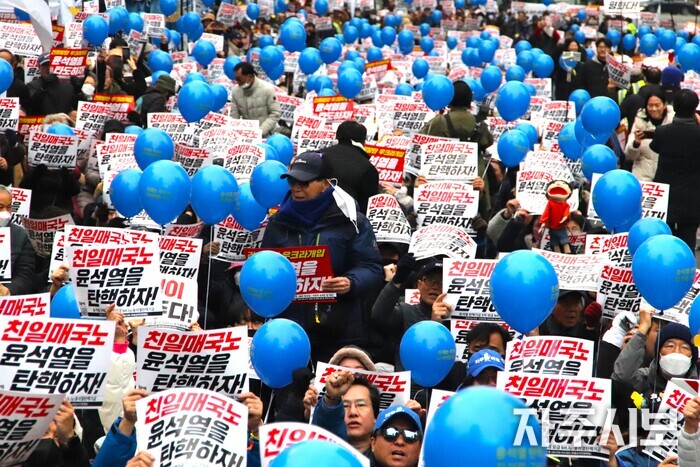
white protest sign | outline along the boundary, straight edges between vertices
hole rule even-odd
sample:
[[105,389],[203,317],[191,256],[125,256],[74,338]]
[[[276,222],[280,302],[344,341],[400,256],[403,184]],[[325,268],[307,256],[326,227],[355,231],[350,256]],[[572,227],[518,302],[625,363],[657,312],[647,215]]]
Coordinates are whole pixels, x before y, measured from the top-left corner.
[[78,138],[75,136],[58,135],[38,132],[30,132],[29,141],[27,146],[28,160],[29,164],[33,166],[45,165],[49,168],[75,168],[77,158]]
[[545,257],[555,269],[559,282],[559,288],[566,290],[589,291],[594,292],[598,290],[598,281],[604,265],[608,263],[608,256],[604,254],[580,255],[567,254],[537,249],[533,249],[533,251]]
[[46,258],[50,256],[52,251],[54,241],[54,237],[57,231],[62,231],[66,225],[73,225],[74,223],[71,214],[64,215],[48,219],[31,219],[27,217],[22,218],[22,224],[29,237],[30,241],[35,252],[38,256]]
[[593,376],[594,342],[589,340],[569,337],[553,336],[542,336],[530,337],[526,336],[521,339],[513,340],[507,343],[506,358],[506,372],[518,372],[547,375],[589,377]]
[[371,224],[374,231],[377,242],[385,242],[410,243],[411,235],[411,228],[397,200],[393,196],[385,194],[380,194],[371,197],[368,202],[367,217]]
[[452,259],[445,259],[443,266],[443,292],[447,293],[444,301],[452,306],[451,317],[482,321],[503,321],[491,302],[489,290],[490,284],[490,277],[497,263],[495,260],[474,259],[470,260]]

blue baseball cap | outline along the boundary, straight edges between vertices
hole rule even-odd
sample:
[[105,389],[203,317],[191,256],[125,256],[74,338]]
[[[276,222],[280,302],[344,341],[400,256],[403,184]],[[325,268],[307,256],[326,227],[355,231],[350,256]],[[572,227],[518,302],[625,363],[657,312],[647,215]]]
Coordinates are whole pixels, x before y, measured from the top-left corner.
[[477,377],[481,372],[487,368],[492,367],[496,368],[501,371],[505,370],[504,360],[498,352],[490,349],[484,349],[472,355],[468,362],[467,375],[474,377]]
[[379,430],[392,418],[398,415],[407,415],[413,422],[421,437],[423,436],[423,432],[420,420],[417,414],[412,410],[402,405],[394,405],[380,412],[377,418],[374,428],[373,433],[375,433]]

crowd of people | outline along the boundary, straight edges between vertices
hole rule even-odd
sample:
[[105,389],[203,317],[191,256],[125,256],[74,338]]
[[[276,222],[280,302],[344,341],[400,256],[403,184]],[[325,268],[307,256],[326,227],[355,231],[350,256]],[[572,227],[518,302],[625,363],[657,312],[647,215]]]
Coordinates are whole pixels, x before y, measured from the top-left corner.
[[[421,226],[414,199],[419,187],[429,182],[423,173],[406,171],[401,184],[382,181],[364,146],[377,144],[377,127],[349,119],[334,124],[336,140],[332,145],[297,153],[282,176],[290,188],[277,208],[269,213],[259,247],[265,249],[327,245],[334,275],[322,283],[323,292],[337,295],[334,302],[293,303],[280,316],[300,324],[312,344],[309,367],[294,369],[293,383],[270,394],[270,389],[260,384],[237,397],[248,409],[248,465],[260,465],[259,426],[279,422],[312,423],[345,440],[374,466],[418,466],[425,433],[430,390],[414,383],[409,401],[380,411],[380,390],[357,371],[388,372],[405,370],[399,350],[403,335],[417,322],[434,321],[448,326],[454,306],[447,302],[442,255],[417,258],[405,242],[380,242],[367,214],[369,200],[380,193],[395,197],[413,233]],[[575,14],[577,10],[526,9],[509,2],[466,5],[458,0],[449,7],[421,8],[387,1],[379,8],[341,8],[330,11],[331,28],[319,30],[313,4],[293,1],[254,20],[244,16],[228,26],[217,19],[218,1],[200,15],[203,32],[224,37],[218,58],[238,57],[230,78],[229,113],[231,118],[257,121],[263,139],[275,134],[293,135],[293,126],[283,119],[278,97],[280,90],[304,99],[320,93],[295,84],[293,73],[271,80],[251,60],[251,49],[278,39],[285,18],[298,17],[305,21],[306,47],[318,48],[323,39],[342,35],[352,19],[383,27],[395,22],[396,32],[419,26],[422,35],[454,32],[477,36],[484,31],[499,31],[510,49],[522,40],[554,59],[550,97],[565,102],[578,90],[613,99],[620,108],[622,130],[603,141],[615,154],[617,167],[631,172],[639,181],[669,184],[668,212],[665,219],[672,233],[695,251],[700,220],[700,166],[695,151],[700,145],[700,122],[697,93],[682,84],[691,75],[667,53],[649,64],[636,46],[622,54],[619,34],[610,34],[612,21],[624,24],[624,32],[635,34],[635,23],[616,16]],[[625,435],[635,421],[626,409],[656,409],[671,378],[698,380],[698,354],[693,329],[646,309],[619,312],[614,319],[606,318],[594,292],[561,289],[551,314],[527,336],[558,336],[594,342],[594,377],[612,379],[612,407],[618,409],[615,421]],[[525,210],[516,196],[518,166],[507,167],[494,152],[499,135],[488,123],[498,116],[491,98],[486,98],[459,78],[448,106],[423,123],[417,134],[476,143],[477,175],[468,181],[478,196],[477,214],[469,221],[477,259],[496,259],[508,252],[543,248],[545,226],[564,252],[573,254],[569,244],[576,236],[611,233],[588,213],[592,189],[577,167],[566,184],[579,206],[552,224],[552,214]],[[100,172],[88,159],[78,159],[76,167],[55,169],[28,164],[27,135],[8,127],[0,137],[0,226],[11,228],[12,280],[0,286],[0,296],[17,296],[49,291],[53,297],[70,279],[66,266],[50,271],[51,259],[36,252],[21,222],[12,223],[13,195],[8,186],[31,190],[30,219],[48,219],[69,213],[77,225],[130,229],[130,222],[105,200]],[[62,80],[52,72],[50,52],[37,56],[38,75],[26,82],[27,58],[1,48],[0,57],[11,65],[15,76],[5,96],[19,99],[21,117],[42,116],[44,130],[57,123],[76,127],[78,103],[99,94],[134,96],[135,106],[122,121],[111,119],[104,123],[103,134],[135,132],[148,126],[148,114],[170,112],[182,81],[166,73],[155,75],[149,66],[149,53],[178,51],[168,34],[145,44],[139,57],[129,56],[126,31],[112,35],[108,49],[99,49],[83,75]],[[146,451],[137,452],[135,403],[149,394],[136,386],[133,377],[139,320],[128,319],[112,305],[105,310],[106,319],[116,321],[114,349],[103,406],[98,410],[74,408],[67,398],[40,444],[23,466],[151,466],[154,458]],[[239,278],[244,263],[217,260],[221,247],[206,227],[198,280],[198,321],[190,332],[246,325],[251,338],[266,320],[251,310],[242,297]],[[505,371],[507,346],[514,336],[499,322],[478,322],[466,335],[467,353],[433,389],[457,392],[476,386],[497,387],[498,373]],[[652,458],[640,444],[623,445],[611,437],[600,442],[610,451],[608,460],[548,457],[548,465],[663,466],[700,464],[700,396],[688,400],[675,454],[663,460]],[[399,83],[420,84],[408,69],[402,74],[388,71],[378,94],[393,94]],[[312,383],[318,361],[342,367],[327,379],[322,397]],[[628,66],[630,89],[620,87],[608,63],[610,57]],[[420,52],[420,34],[415,33],[415,56],[442,57],[447,74],[455,68],[443,53]],[[156,3],[126,0],[128,10],[159,13]],[[177,224],[195,224],[199,219],[190,206],[176,219]],[[369,46],[361,40],[344,48],[364,56]],[[393,134],[379,137],[412,136],[412,132],[395,126]],[[417,300],[407,302],[406,290],[417,289]],[[582,39],[577,33],[585,28],[593,33]],[[473,407],[489,418],[489,407]],[[356,104],[375,104],[377,95]],[[471,449],[468,441],[454,449]]]

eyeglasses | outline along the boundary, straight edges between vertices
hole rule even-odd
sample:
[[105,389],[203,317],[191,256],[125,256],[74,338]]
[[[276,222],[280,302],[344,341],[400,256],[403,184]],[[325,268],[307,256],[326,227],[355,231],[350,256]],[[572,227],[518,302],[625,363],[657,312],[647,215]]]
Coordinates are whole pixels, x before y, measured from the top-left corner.
[[320,179],[315,179],[308,181],[302,181],[295,179],[291,177],[287,177],[287,181],[290,187],[291,186],[297,185],[303,188],[307,188],[310,184],[311,183],[315,181],[318,181]]
[[434,279],[427,277],[423,277],[423,278],[418,279],[422,281],[429,287],[441,286],[443,281]]
[[408,444],[412,444],[420,440],[420,435],[418,431],[405,429],[401,430],[394,427],[389,426],[381,428],[380,432],[383,438],[389,442],[393,442],[397,440],[399,435],[402,435],[404,440]]

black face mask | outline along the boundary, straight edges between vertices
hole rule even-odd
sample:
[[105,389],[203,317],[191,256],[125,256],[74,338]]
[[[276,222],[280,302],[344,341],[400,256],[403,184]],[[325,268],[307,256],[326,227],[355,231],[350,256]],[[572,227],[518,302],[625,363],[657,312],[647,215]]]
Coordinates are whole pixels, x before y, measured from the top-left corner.
[[247,332],[248,332],[248,336],[249,338],[253,338],[256,332],[256,330],[255,329],[251,329],[249,328]]

